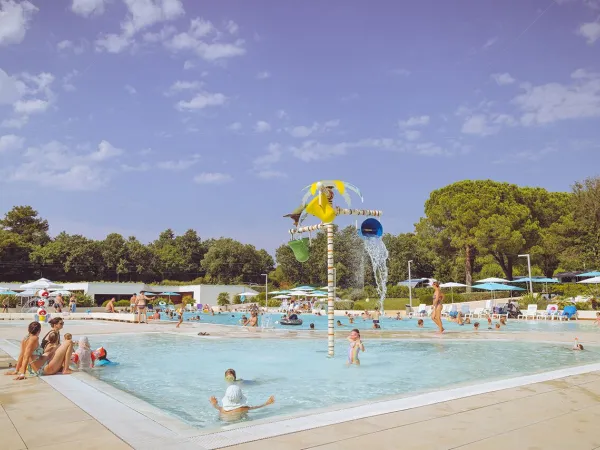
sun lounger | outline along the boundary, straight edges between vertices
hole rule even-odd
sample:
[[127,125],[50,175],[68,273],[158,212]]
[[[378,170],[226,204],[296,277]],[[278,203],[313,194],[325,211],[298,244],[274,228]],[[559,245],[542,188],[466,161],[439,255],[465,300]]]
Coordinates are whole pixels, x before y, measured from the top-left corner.
[[556,304],[549,304],[546,309],[547,310],[542,311],[538,311],[537,316],[538,319],[540,319],[549,320],[547,319],[553,320],[556,316],[558,313],[558,305]]
[[528,304],[528,306],[527,310],[517,317],[519,318],[523,318],[527,319],[530,318],[535,319],[537,315],[537,304]]
[[417,309],[417,316],[421,317],[427,314],[427,308],[426,304],[420,304]]
[[484,314],[484,308],[482,307],[478,307],[480,308],[475,308],[472,314],[472,317],[475,318],[481,318]]
[[468,304],[465,304],[461,305],[461,313],[463,317],[464,318],[471,317],[472,315]]

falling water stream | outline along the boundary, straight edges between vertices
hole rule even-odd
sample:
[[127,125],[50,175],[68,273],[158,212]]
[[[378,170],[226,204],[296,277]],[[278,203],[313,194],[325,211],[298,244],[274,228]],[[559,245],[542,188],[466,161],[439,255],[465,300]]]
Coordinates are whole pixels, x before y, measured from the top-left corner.
[[383,241],[380,237],[363,237],[365,249],[371,260],[376,286],[377,292],[379,296],[379,309],[382,315],[384,312],[384,302],[387,290],[388,271],[387,262],[389,254],[387,249]]

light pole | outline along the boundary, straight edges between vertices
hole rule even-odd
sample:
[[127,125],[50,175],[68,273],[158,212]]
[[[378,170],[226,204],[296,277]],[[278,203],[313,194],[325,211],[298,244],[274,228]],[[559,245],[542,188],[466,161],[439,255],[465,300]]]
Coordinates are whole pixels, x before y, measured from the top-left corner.
[[414,260],[409,260],[408,263],[408,274],[409,294],[409,304],[412,310],[412,290],[411,271],[411,264],[413,261]]
[[532,278],[531,271],[531,261],[530,254],[519,254],[518,257],[526,257],[527,259],[528,264],[529,284],[529,290],[531,295],[533,296]]
[[260,274],[265,277],[265,306],[267,309],[268,312],[268,274]]

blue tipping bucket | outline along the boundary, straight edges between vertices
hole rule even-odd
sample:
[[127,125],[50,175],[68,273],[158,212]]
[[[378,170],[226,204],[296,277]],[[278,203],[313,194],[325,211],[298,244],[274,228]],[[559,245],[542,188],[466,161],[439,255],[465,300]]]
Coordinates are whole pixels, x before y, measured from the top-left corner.
[[373,218],[367,218],[361,225],[359,233],[362,237],[367,238],[381,238],[383,234],[383,228],[381,223],[377,219]]

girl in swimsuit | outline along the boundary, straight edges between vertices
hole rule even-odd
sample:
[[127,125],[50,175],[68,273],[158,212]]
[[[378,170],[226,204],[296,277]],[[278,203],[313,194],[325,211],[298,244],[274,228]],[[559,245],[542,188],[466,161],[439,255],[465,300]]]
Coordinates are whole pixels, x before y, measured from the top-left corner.
[[441,318],[441,314],[443,306],[444,295],[441,291],[440,284],[438,281],[433,281],[432,285],[435,291],[433,305],[433,310],[431,316],[432,321],[437,325],[439,329],[439,333],[443,333],[445,331],[442,324]]
[[358,329],[353,329],[348,337],[348,341],[350,342],[348,350],[348,360],[347,365],[360,365],[359,354],[361,350],[364,352],[365,348],[360,338],[360,333]]
[[22,340],[21,345],[20,352],[15,370],[5,372],[5,375],[18,375],[17,379],[22,375],[24,379],[25,371],[32,358],[40,358],[43,354],[43,350],[39,344],[39,335],[41,331],[41,324],[38,322],[31,322],[28,327],[28,335]]

